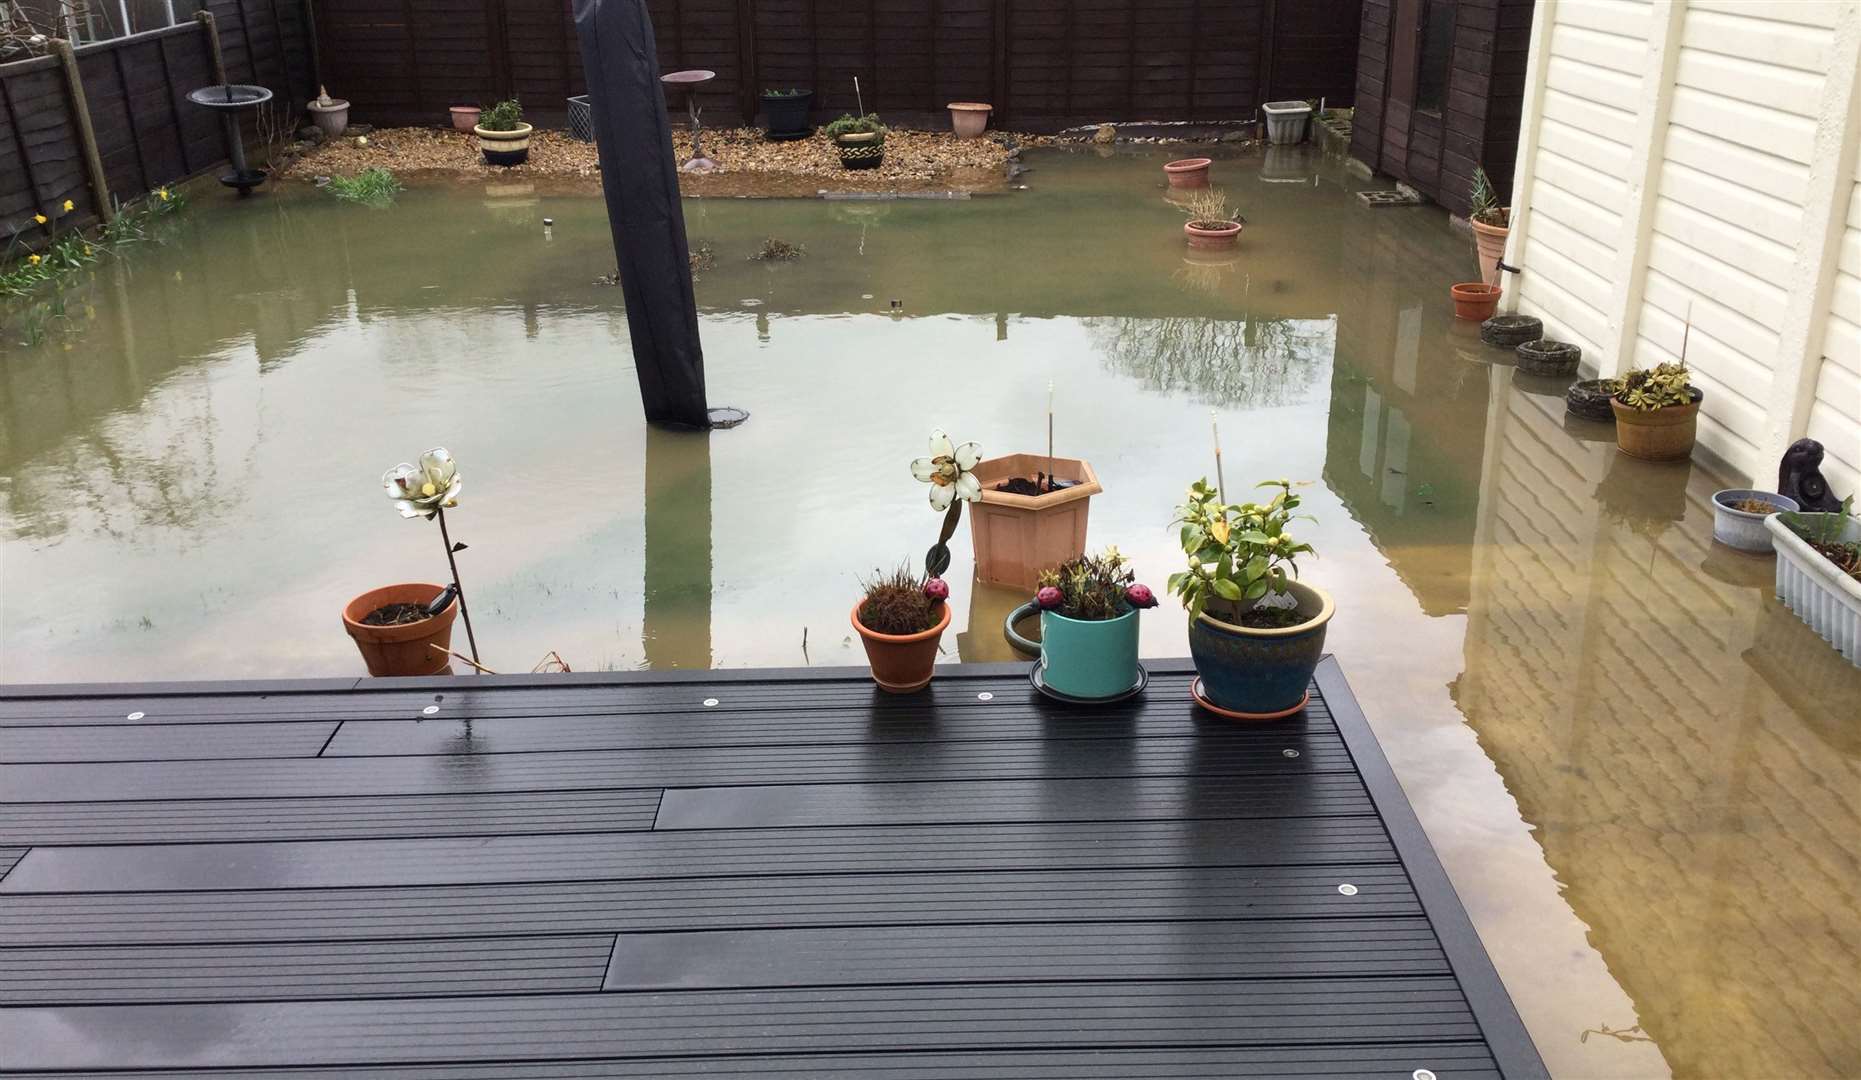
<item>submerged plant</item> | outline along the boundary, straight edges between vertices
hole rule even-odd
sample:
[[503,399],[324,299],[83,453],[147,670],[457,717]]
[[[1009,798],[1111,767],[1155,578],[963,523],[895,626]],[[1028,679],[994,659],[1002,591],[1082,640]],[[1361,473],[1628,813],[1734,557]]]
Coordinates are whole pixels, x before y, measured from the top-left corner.
[[1469,204],[1469,219],[1494,227],[1503,228],[1509,227],[1509,210],[1499,204],[1497,194],[1484,167],[1476,166],[1471,185]]
[[382,478],[384,491],[404,518],[424,517],[438,521],[452,577],[452,587],[458,599],[475,666],[479,657],[455,558],[457,552],[466,550],[467,545],[450,541],[444,510],[457,506],[463,480],[449,451],[437,446],[421,455],[418,464],[402,463],[386,471]]
[[1036,601],[1041,610],[1049,610],[1069,619],[1088,621],[1103,621],[1120,617],[1131,609],[1153,607],[1158,603],[1151,589],[1134,581],[1135,575],[1126,558],[1114,547],[1110,547],[1101,555],[1083,554],[1039,573]]
[[1683,361],[1659,364],[1655,368],[1634,370],[1621,378],[1619,387],[1614,393],[1614,399],[1627,407],[1640,411],[1653,411],[1664,407],[1690,404],[1693,400],[1688,368]]
[[771,236],[766,237],[758,251],[749,256],[750,261],[786,261],[798,258],[805,254],[805,246]]
[[390,204],[403,187],[390,170],[380,166],[371,166],[351,177],[332,177],[326,186],[327,190],[338,199],[377,208],[384,207]]
[[858,614],[860,623],[873,632],[900,636],[920,633],[935,627],[942,617],[941,605],[948,596],[948,584],[936,576],[921,579],[914,574],[907,563],[889,571],[875,571],[861,582],[864,595]]
[[1252,623],[1288,625],[1297,618],[1286,605],[1261,604],[1262,599],[1287,593],[1289,581],[1297,576],[1296,557],[1314,552],[1312,546],[1296,539],[1286,529],[1294,518],[1312,519],[1294,512],[1302,502],[1289,480],[1266,481],[1257,487],[1278,489],[1267,503],[1226,504],[1218,490],[1203,477],[1189,488],[1185,504],[1177,509],[1181,546],[1187,557],[1188,569],[1170,576],[1167,590],[1179,596],[1192,619],[1202,614],[1212,602],[1223,602],[1237,612],[1264,609]]

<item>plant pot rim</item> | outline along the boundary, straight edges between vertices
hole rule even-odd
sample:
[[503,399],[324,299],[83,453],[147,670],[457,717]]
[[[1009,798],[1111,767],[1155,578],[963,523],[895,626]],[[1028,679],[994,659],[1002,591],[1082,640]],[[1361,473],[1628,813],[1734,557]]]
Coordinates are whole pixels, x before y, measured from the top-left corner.
[[[1490,236],[1495,235],[1503,236],[1509,233],[1509,226],[1496,226],[1468,217],[1469,224],[1476,233],[1483,233]],[[1509,221],[1510,207],[1503,207],[1502,209],[1508,216]]]
[[449,111],[456,114],[469,113],[483,113],[483,106],[469,106],[461,105],[459,106],[450,106]]
[[480,125],[475,125],[473,130],[478,137],[494,141],[506,141],[526,137],[533,133],[533,125],[526,123],[520,123],[517,128],[506,130],[496,130],[488,129]]
[[810,88],[792,93],[783,93],[768,91],[760,91],[760,99],[765,100],[794,100],[799,98],[812,96],[814,91]]
[[1793,500],[1778,493],[1756,489],[1743,489],[1727,488],[1713,492],[1712,501],[1716,510],[1744,519],[1766,519],[1776,514],[1762,514],[1741,510],[1728,504],[1723,497],[1752,498],[1762,499],[1777,507],[1778,511],[1799,512],[1801,507]]
[[307,109],[314,112],[331,112],[345,110],[350,107],[350,102],[346,99],[340,99],[332,98],[329,105],[324,105],[313,99],[307,102]]
[[[416,588],[431,589],[434,597],[444,590],[444,586],[427,582],[402,582],[371,588],[353,597],[342,609],[342,619],[351,636],[379,642],[389,643],[414,640],[430,635],[440,621],[449,621],[448,616],[456,612],[459,606],[457,598],[438,614],[414,623],[376,626],[364,623],[349,613],[370,596],[394,590]],[[365,616],[382,605],[378,603],[359,613]]]
[[992,112],[992,104],[977,102],[951,102],[945,107],[952,111],[975,111]]
[[859,612],[865,600],[863,596],[853,604],[850,617],[853,625],[863,638],[891,644],[907,644],[918,643],[941,634],[947,627],[952,619],[951,604],[947,601],[939,601],[938,606],[942,612],[940,619],[934,626],[926,630],[907,635],[895,635],[883,633],[869,629],[859,620]]
[[1064,623],[1080,625],[1108,625],[1121,622],[1127,619],[1136,617],[1139,613],[1139,609],[1125,602],[1122,613],[1109,619],[1096,619],[1090,620],[1068,617],[1055,610],[1040,609],[1040,613],[1043,619],[1050,616]]
[[879,132],[865,131],[867,132],[847,132],[834,137],[834,141],[839,144],[845,145],[849,144],[854,145],[866,144],[877,140],[880,136]]
[[1175,160],[1167,163],[1163,166],[1166,172],[1183,172],[1196,171],[1208,168],[1212,163],[1212,159],[1205,157],[1196,157]]
[[[1684,405],[1669,405],[1650,410],[1635,409],[1622,403],[1617,397],[1611,395],[1610,400],[1612,408],[1618,418],[1649,418],[1661,416],[1678,416],[1691,410],[1697,411],[1703,400],[1703,391],[1696,387],[1689,386],[1691,401]],[[1649,419],[1648,424],[1657,422]]]
[[1208,237],[1221,237],[1238,235],[1243,229],[1242,223],[1229,220],[1219,221],[1219,227],[1210,227],[1210,223],[1193,221],[1185,223],[1184,227],[1186,234]]
[[1452,284],[1450,288],[1451,295],[1466,299],[1482,300],[1492,297],[1498,297],[1503,291],[1502,287],[1481,282],[1464,282]]
[[[1084,459],[1055,456],[1051,460],[1057,465],[1076,466],[1081,475],[1080,482],[1069,487],[1032,496],[994,490],[993,484],[1018,473],[990,476],[986,480],[978,476],[983,485],[980,501],[984,504],[1038,511],[1060,506],[1101,493],[1103,489],[1090,463]],[[1042,461],[1050,460],[1043,455],[1019,453],[1001,455],[978,462],[973,472],[980,473],[986,465],[1017,457],[1036,458]]]
[[1298,581],[1291,581],[1290,586],[1307,590],[1317,598],[1321,605],[1318,613],[1307,621],[1290,627],[1272,628],[1255,628],[1227,622],[1209,615],[1206,610],[1196,617],[1197,621],[1205,622],[1219,630],[1241,636],[1271,638],[1291,637],[1307,633],[1318,627],[1326,624],[1335,613],[1335,605],[1330,595],[1321,588]]

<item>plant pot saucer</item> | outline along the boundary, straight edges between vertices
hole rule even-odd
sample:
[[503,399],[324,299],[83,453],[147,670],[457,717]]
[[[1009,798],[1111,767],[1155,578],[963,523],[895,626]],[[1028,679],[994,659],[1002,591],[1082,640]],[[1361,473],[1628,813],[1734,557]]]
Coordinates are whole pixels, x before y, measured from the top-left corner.
[[1030,666],[1029,679],[1034,689],[1049,699],[1070,704],[1107,704],[1127,700],[1143,692],[1148,682],[1148,671],[1139,663],[1138,668],[1138,679],[1129,689],[1106,697],[1090,698],[1070,695],[1046,686],[1043,681],[1041,664],[1036,662]]
[[1303,710],[1309,702],[1309,691],[1304,694],[1296,705],[1284,710],[1266,713],[1251,713],[1225,709],[1216,705],[1206,697],[1203,691],[1201,677],[1197,676],[1190,684],[1190,694],[1198,706],[1217,715],[1230,719],[1246,721],[1267,721],[1280,719],[1291,716]]

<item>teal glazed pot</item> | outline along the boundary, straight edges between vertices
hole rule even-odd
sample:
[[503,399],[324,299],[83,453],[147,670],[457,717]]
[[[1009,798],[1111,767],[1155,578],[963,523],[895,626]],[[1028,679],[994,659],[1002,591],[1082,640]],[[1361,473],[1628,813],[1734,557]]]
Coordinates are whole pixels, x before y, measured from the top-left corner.
[[1114,697],[1132,690],[1140,678],[1138,658],[1139,612],[1128,606],[1122,615],[1108,620],[1076,620],[1050,610],[1041,612],[1041,682],[1049,689],[1071,697],[1093,699]]
[[1306,620],[1297,626],[1274,629],[1255,629],[1222,621],[1205,612],[1190,622],[1189,638],[1190,649],[1205,697],[1218,708],[1237,713],[1263,715],[1288,712],[1300,706],[1322,654],[1327,625],[1335,610],[1330,596],[1317,588],[1293,581],[1288,586]]

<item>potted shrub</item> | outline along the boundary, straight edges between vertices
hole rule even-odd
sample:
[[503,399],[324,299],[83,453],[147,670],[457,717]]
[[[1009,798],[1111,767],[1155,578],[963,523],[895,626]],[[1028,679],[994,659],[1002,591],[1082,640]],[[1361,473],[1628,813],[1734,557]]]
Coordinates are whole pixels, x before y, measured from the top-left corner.
[[1781,511],[1796,511],[1800,509],[1794,500],[1775,493],[1749,489],[1722,489],[1712,496],[1714,512],[1713,539],[1737,550],[1760,554],[1771,554],[1774,550],[1772,538],[1765,524],[1767,518]]
[[867,169],[879,167],[883,161],[883,144],[888,130],[876,113],[857,116],[845,114],[826,126],[823,133],[837,146],[843,167],[847,169]]
[[473,131],[477,135],[482,153],[487,163],[505,167],[523,164],[527,159],[532,126],[522,121],[522,111],[518,99],[512,98],[497,103],[483,113]]
[[481,107],[477,105],[450,106],[449,113],[453,129],[462,132],[472,132],[478,124],[482,113]]
[[947,105],[951,118],[953,132],[958,139],[972,139],[980,136],[985,130],[992,108],[990,104],[974,102],[952,102]]
[[323,86],[319,86],[318,96],[307,103],[307,108],[317,129],[326,137],[332,138],[340,135],[346,130],[350,105],[348,100],[331,98]]
[[787,89],[766,89],[760,94],[767,124],[766,139],[773,141],[783,141],[805,138],[812,134],[810,119],[812,100],[812,90],[791,88]]
[[1765,526],[1772,536],[1778,556],[1775,581],[1776,595],[1807,624],[1857,667],[1861,667],[1861,520],[1852,515],[1853,496],[1847,498],[1836,513],[1781,512],[1765,518]]
[[1498,205],[1496,193],[1483,167],[1476,166],[1470,193],[1469,221],[1476,238],[1476,250],[1482,279],[1487,285],[1501,286],[1497,264],[1503,257],[1509,233],[1509,208]]
[[1166,163],[1164,168],[1170,188],[1199,188],[1209,186],[1209,173],[1212,159],[1201,157],[1176,160]]
[[1188,196],[1172,202],[1189,218],[1183,228],[1188,245],[1193,248],[1219,249],[1236,247],[1244,225],[1237,210],[1229,207],[1224,190],[1214,187],[1206,187],[1192,191]]
[[1623,376],[1610,404],[1616,420],[1617,449],[1627,455],[1649,461],[1675,461],[1689,459],[1695,442],[1698,409],[1704,393],[1689,383],[1689,371],[1683,362],[1663,363],[1651,369],[1638,369]]
[[401,463],[383,474],[383,489],[404,518],[423,517],[438,521],[452,576],[451,586],[415,583],[391,585],[366,591],[343,607],[343,624],[362,654],[370,676],[403,676],[437,674],[447,669],[451,659],[450,637],[455,618],[463,615],[475,665],[478,655],[454,556],[467,545],[451,543],[443,513],[456,505],[463,484],[454,461],[446,448],[433,448],[422,455],[418,464]]
[[1301,501],[1288,480],[1270,481],[1258,486],[1277,489],[1268,503],[1227,504],[1218,489],[1202,478],[1189,489],[1186,504],[1177,509],[1181,543],[1190,567],[1170,577],[1167,588],[1180,597],[1190,617],[1189,644],[1198,676],[1191,689],[1200,705],[1235,719],[1265,720],[1288,716],[1304,707],[1334,606],[1327,593],[1296,580],[1296,558],[1313,550],[1286,531]]
[[1483,322],[1493,316],[1502,291],[1500,287],[1482,282],[1454,283],[1450,289],[1456,319],[1477,322]]
[[1035,602],[1041,612],[1041,656],[1031,675],[1038,690],[1066,700],[1105,701],[1126,697],[1142,689],[1145,679],[1138,660],[1139,610],[1157,605],[1156,597],[1147,586],[1135,583],[1128,561],[1113,547],[1101,555],[1081,555],[1042,572]]

